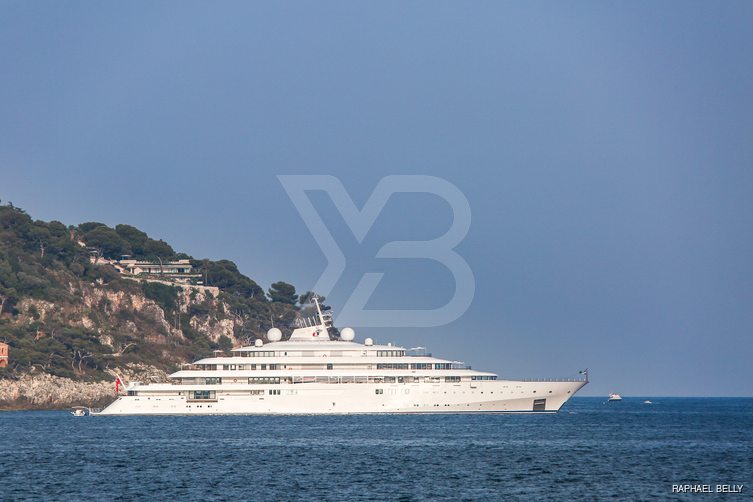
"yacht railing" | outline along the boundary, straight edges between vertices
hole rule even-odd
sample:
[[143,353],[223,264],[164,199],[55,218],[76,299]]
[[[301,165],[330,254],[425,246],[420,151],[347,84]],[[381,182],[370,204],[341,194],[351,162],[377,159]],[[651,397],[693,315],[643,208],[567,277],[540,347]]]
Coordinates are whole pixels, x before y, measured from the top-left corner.
[[515,378],[501,377],[501,376],[497,379],[502,380],[520,381],[527,382],[586,382],[588,378],[582,377],[558,378]]
[[405,355],[409,356],[432,357],[432,354],[426,350],[426,347],[415,347],[411,348],[405,349]]

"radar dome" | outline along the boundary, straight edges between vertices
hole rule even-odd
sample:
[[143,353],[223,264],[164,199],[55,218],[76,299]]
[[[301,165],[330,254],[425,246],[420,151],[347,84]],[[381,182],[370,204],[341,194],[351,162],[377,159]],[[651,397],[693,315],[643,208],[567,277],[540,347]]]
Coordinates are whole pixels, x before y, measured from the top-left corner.
[[350,341],[354,340],[355,336],[355,332],[352,328],[348,327],[346,327],[340,331],[340,339],[346,341]]
[[281,340],[282,338],[282,333],[280,329],[276,328],[271,328],[267,333],[267,339],[271,342],[277,342]]
[[372,346],[373,344],[373,339],[369,338],[366,338],[364,341],[364,345],[368,346]]
[[257,347],[261,347],[263,345],[263,341],[260,339],[256,339],[254,343],[255,346]]

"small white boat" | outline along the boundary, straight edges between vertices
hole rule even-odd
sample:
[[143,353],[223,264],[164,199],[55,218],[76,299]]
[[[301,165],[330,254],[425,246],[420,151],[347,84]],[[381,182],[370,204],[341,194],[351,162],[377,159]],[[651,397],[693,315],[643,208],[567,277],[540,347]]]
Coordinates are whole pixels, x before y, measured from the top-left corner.
[[652,401],[648,400],[646,400],[642,403],[645,404],[649,405],[653,404]]
[[81,406],[77,406],[72,408],[73,411],[70,412],[72,415],[77,417],[88,416],[90,413],[90,409],[86,407]]
[[613,401],[621,401],[622,399],[622,398],[619,394],[615,393],[610,393],[609,396],[608,401],[612,402]]

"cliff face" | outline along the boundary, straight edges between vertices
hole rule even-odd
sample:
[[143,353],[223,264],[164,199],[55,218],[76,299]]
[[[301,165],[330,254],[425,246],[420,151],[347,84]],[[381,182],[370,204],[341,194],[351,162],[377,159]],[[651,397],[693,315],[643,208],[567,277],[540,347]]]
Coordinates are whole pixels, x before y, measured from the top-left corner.
[[[186,336],[183,330],[190,328],[210,341],[218,343],[223,335],[233,344],[239,343],[235,333],[240,333],[244,325],[244,318],[228,315],[231,309],[224,301],[220,300],[218,288],[205,288],[194,286],[163,286],[169,290],[174,290],[176,301],[175,307],[172,311],[154,300],[146,297],[142,290],[115,291],[94,285],[84,285],[81,291],[82,306],[80,319],[73,319],[74,324],[98,332],[101,343],[115,349],[113,335],[124,332],[137,337],[139,333],[138,323],[142,325],[142,331],[148,342],[167,346],[173,341],[185,342]],[[38,311],[47,306],[30,300],[29,304],[35,306]],[[188,326],[181,326],[187,322]]]
[[48,336],[54,339],[60,330],[70,326],[95,335],[104,352],[108,349],[113,356],[120,357],[132,347],[138,346],[142,342],[163,346],[186,344],[189,337],[201,336],[208,342],[219,343],[225,336],[229,343],[234,345],[240,342],[238,333],[242,333],[247,321],[244,317],[231,314],[231,308],[223,301],[211,293],[192,286],[163,286],[168,290],[173,290],[177,304],[172,310],[145,295],[137,286],[122,291],[108,286],[84,284],[78,290],[74,290],[72,301],[55,303],[31,298],[22,299],[16,307],[17,313],[13,320],[17,328],[33,328],[36,342]]

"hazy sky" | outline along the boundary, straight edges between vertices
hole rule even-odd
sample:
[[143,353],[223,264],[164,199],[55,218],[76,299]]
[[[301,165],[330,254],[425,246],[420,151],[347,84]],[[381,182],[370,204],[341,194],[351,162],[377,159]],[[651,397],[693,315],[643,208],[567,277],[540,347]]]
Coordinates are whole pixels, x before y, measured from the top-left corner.
[[[476,286],[473,304],[459,320],[436,329],[359,329],[358,333],[409,346],[428,345],[433,352],[511,377],[569,376],[588,366],[593,380],[585,393],[602,395],[613,390],[629,395],[753,395],[753,2],[280,2],[164,2],[122,3],[5,1],[0,4],[0,198],[24,208],[36,218],[73,224],[88,221],[130,223],[196,257],[229,258],[264,287],[281,279],[310,290],[324,270],[326,259],[278,180],[279,174],[326,174],[338,177],[359,207],[381,179],[389,174],[430,174],[448,180],[464,193],[473,211],[470,232],[457,249],[474,271]],[[386,272],[370,306],[377,308],[438,308],[454,294],[453,278],[442,265],[426,260],[386,260],[373,257],[382,244],[396,240],[430,239],[444,233],[453,219],[448,205],[436,196],[403,194],[392,198],[363,243],[359,244],[325,193],[311,194],[347,257],[347,269],[329,299],[337,310],[364,272]]]

